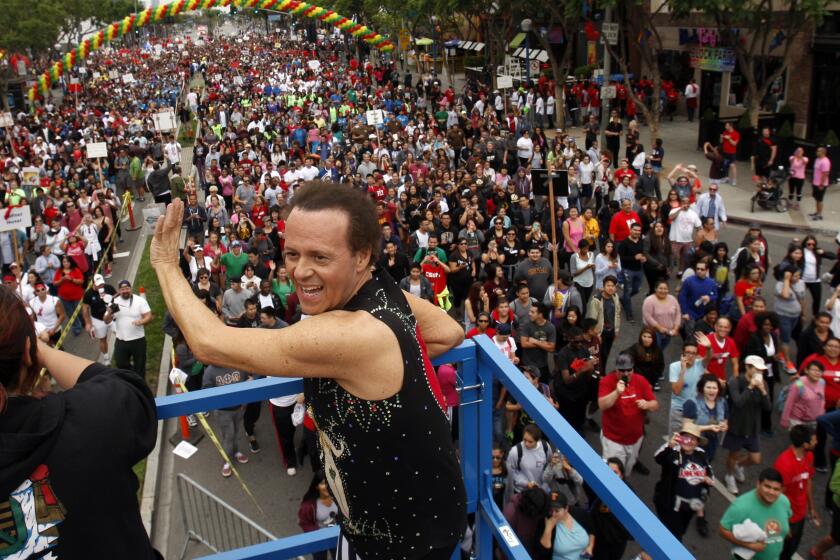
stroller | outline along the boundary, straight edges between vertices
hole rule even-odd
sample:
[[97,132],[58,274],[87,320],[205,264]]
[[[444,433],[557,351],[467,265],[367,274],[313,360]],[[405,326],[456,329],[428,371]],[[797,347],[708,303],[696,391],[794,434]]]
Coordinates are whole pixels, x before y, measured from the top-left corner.
[[780,213],[788,211],[788,199],[784,196],[783,187],[788,178],[788,174],[783,166],[779,166],[770,172],[769,176],[766,181],[756,181],[757,192],[751,199],[751,212],[754,212],[757,204],[761,208],[770,210],[773,209]]

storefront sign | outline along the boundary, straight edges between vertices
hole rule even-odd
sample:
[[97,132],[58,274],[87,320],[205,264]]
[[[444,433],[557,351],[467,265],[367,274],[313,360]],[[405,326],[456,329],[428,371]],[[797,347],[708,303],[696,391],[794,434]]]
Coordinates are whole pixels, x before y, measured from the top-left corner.
[[730,72],[734,70],[736,65],[736,56],[733,49],[725,48],[696,47],[691,49],[690,54],[690,66],[693,68],[698,68],[702,70],[722,72]]

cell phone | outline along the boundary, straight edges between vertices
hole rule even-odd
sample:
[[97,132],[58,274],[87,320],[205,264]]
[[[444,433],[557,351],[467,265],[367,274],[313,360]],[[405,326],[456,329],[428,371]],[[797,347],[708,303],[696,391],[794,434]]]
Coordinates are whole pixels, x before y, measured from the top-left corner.
[[628,386],[630,382],[630,377],[626,375],[625,375],[621,377],[621,381],[624,382],[625,386]]

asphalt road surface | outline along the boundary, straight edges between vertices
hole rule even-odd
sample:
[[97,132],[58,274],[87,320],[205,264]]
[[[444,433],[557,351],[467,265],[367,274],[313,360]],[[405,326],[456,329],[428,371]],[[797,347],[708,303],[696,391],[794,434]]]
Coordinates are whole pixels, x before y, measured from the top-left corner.
[[[263,403],[262,416],[256,430],[263,451],[255,456],[247,452],[247,441],[243,433],[239,444],[250,458],[250,463],[240,466],[240,472],[266,515],[261,514],[246,495],[234,477],[225,480],[221,475],[221,459],[206,437],[199,445],[199,451],[188,460],[174,457],[166,450],[175,473],[184,472],[243,514],[276,536],[285,536],[301,532],[296,522],[298,505],[312,475],[307,463],[294,477],[288,476],[282,465],[267,404]],[[653,471],[649,476],[631,475],[631,483],[638,494],[651,508],[654,486],[660,474],[651,456],[664,441],[671,389],[665,384],[657,395],[661,411],[652,415],[640,459]],[[701,538],[693,523],[684,540],[686,546],[698,559],[728,559],[728,544],[716,534],[718,523],[730,499],[718,490],[714,490],[706,506],[711,532],[709,538]],[[825,523],[822,529],[808,523],[799,552],[805,558],[810,547],[828,530],[826,526],[830,521],[822,499],[822,491],[829,475],[817,473],[815,481],[815,496]],[[186,534],[177,497],[172,495],[167,557],[176,557],[180,554]],[[774,438],[761,437],[763,464],[768,467],[789,444],[786,432],[776,426]],[[789,243],[796,235],[766,231],[773,262],[781,260]],[[614,345],[613,358],[618,352],[637,341],[641,321],[637,320],[636,325],[625,325]],[[739,246],[746,231],[745,227],[733,226],[722,229],[721,237],[731,248]],[[747,468],[747,481],[739,485],[742,493],[754,487],[760,467]],[[187,558],[202,556],[211,553],[205,546],[193,543],[187,547]],[[666,364],[678,360],[680,343],[675,339],[666,351]],[[717,454],[714,467],[718,477],[722,482],[724,471],[725,449]],[[647,286],[634,299],[635,317],[641,318],[641,305]],[[821,247],[833,251],[836,247],[832,238],[823,237],[818,239]],[[600,448],[596,432],[587,432],[587,440],[599,452]],[[632,558],[638,550],[631,544],[625,558]],[[772,309],[773,303],[772,289],[764,289]],[[172,484],[173,476],[164,483]]]

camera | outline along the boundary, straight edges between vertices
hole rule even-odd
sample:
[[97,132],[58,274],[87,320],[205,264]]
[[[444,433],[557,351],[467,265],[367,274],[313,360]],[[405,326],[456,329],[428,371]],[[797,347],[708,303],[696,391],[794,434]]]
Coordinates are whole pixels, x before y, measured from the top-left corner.
[[624,386],[629,386],[630,380],[630,376],[626,375],[624,375],[621,377],[621,381],[626,385]]
[[108,305],[108,309],[112,315],[117,313],[121,310],[120,309],[119,305],[116,303],[112,303]]

